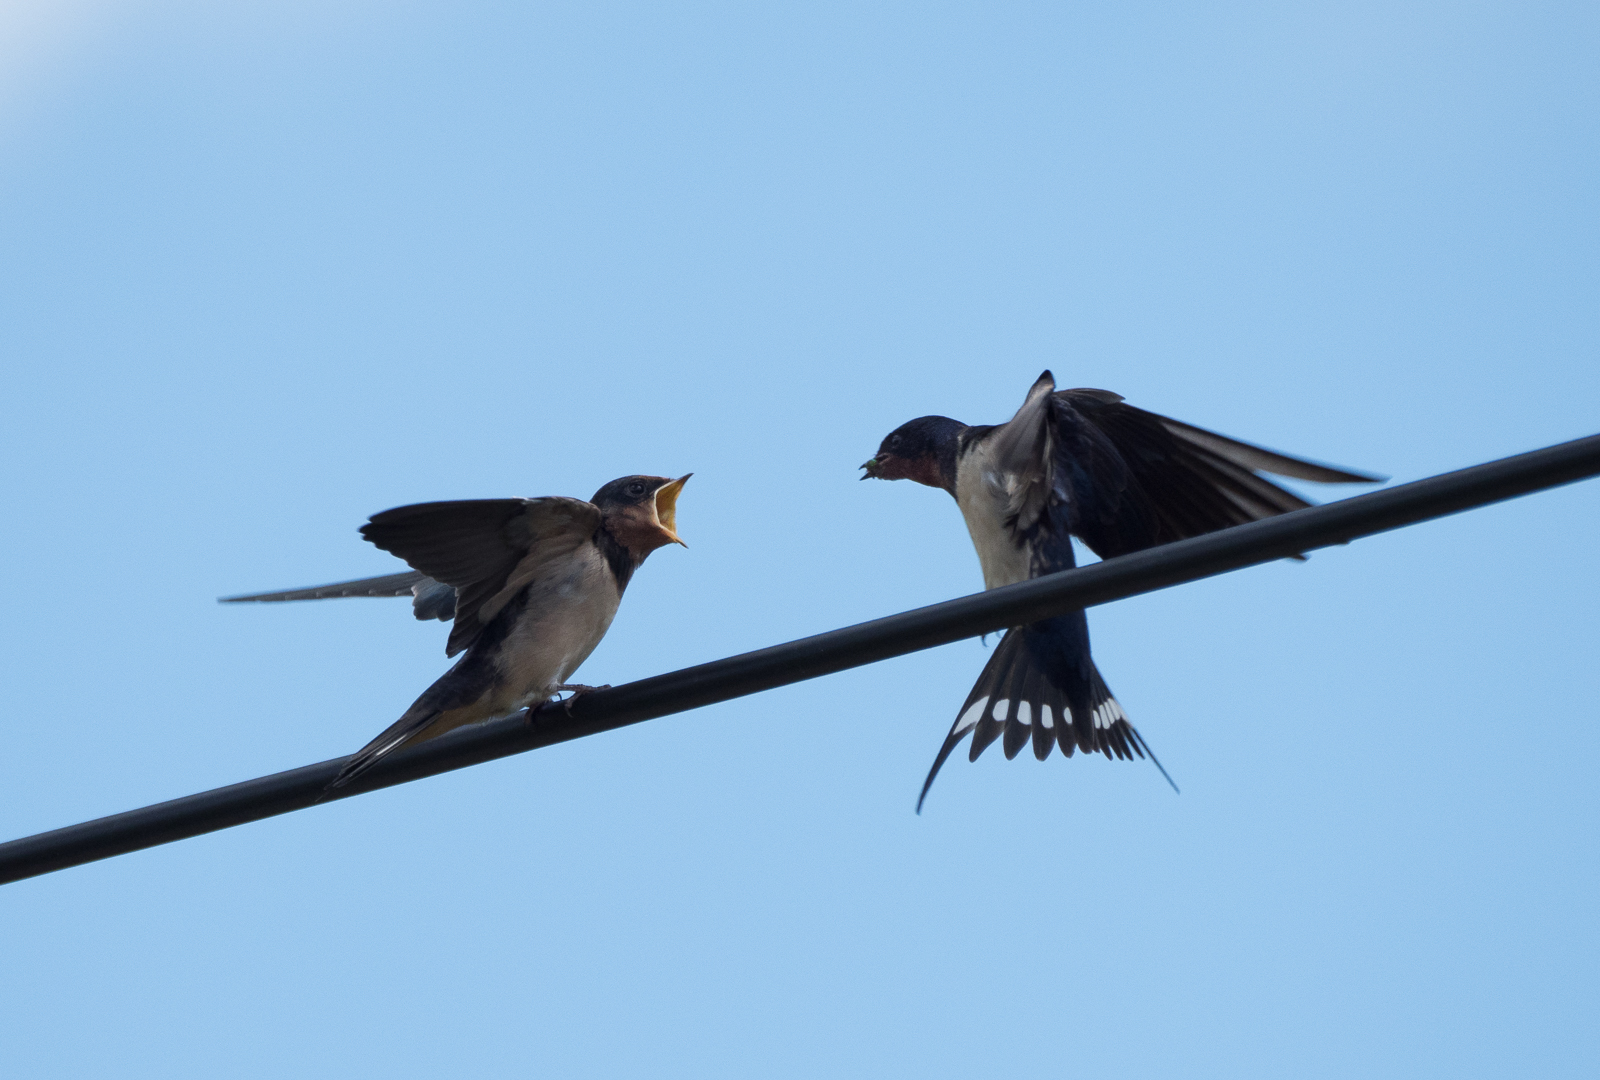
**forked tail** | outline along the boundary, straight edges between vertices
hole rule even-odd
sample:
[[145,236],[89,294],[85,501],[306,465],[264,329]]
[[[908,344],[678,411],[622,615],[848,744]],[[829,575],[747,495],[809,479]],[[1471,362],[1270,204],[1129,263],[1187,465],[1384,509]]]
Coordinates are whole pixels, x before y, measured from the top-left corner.
[[1011,759],[1030,743],[1037,760],[1046,760],[1053,746],[1069,757],[1079,750],[1122,759],[1149,757],[1176,792],[1177,786],[1131,723],[1090,660],[1086,660],[1086,675],[1068,671],[1065,676],[1045,670],[1029,641],[1030,627],[1009,629],[981,673],[939,751],[922,788],[917,805],[918,813],[941,767],[964,738],[972,736],[968,760],[975,761],[995,740],[1001,740],[1006,758]]

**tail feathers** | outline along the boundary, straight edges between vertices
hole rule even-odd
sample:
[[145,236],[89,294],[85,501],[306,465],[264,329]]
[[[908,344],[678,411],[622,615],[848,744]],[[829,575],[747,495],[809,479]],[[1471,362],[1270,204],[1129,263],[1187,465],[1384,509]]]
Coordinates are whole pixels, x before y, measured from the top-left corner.
[[326,790],[330,792],[346,785],[372,768],[388,755],[419,736],[438,720],[444,710],[427,707],[420,701],[396,722],[349,758],[337,776],[329,784]]
[[1180,789],[1141,735],[1129,722],[1119,703],[1117,703],[1095,667],[1091,663],[1091,678],[1092,700],[1104,703],[1095,707],[1094,712],[1100,719],[1099,728],[1111,743],[1109,751],[1104,745],[1100,749],[1109,758],[1113,751],[1119,759],[1131,760],[1135,755],[1141,758],[1148,757],[1175,793],[1179,793]]
[[[1021,650],[1006,647],[1013,635],[1009,631],[991,657],[963,708],[962,718],[970,717],[980,697],[986,704],[977,710],[969,753],[969,761],[974,761],[1011,726],[1010,709],[1011,701],[994,691],[999,687],[1008,685]],[[1014,756],[1014,751],[1007,746],[1007,758]],[[948,738],[955,738],[956,734],[954,728]]]
[[1061,687],[1037,664],[1025,645],[1023,629],[1010,629],[995,650],[962,707],[929,772],[917,801],[918,814],[937,774],[956,747],[971,733],[969,760],[973,761],[998,738],[1008,759],[1012,759],[1031,741],[1036,759],[1045,761],[1054,745],[1068,758],[1080,749],[1087,753],[1100,752],[1110,759],[1150,758],[1174,790],[1178,789],[1134,727],[1091,662],[1088,683],[1073,693]]
[[244,595],[220,598],[220,602],[230,603],[245,602],[276,602],[339,597],[383,597],[413,595],[416,587],[432,580],[416,570],[394,574],[335,583],[327,585],[267,593]]
[[223,597],[220,602],[276,602],[341,597],[368,597],[413,596],[414,616],[420,621],[437,620],[447,622],[454,618],[457,596],[456,589],[417,571],[408,572],[336,583],[328,585],[268,593]]

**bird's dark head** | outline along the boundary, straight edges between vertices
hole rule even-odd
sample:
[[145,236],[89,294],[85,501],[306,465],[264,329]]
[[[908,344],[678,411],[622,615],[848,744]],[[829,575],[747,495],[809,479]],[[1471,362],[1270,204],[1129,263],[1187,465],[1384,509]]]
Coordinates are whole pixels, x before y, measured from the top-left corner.
[[909,479],[930,486],[943,488],[954,493],[955,463],[959,435],[967,426],[951,418],[940,416],[926,416],[908,422],[889,434],[882,442],[876,455],[861,466],[866,471],[861,479],[874,478],[890,480]]
[[692,473],[675,480],[656,476],[637,475],[622,477],[603,486],[591,500],[601,511],[605,529],[638,559],[642,560],[649,552],[672,543],[687,546],[676,533],[675,524],[676,499]]

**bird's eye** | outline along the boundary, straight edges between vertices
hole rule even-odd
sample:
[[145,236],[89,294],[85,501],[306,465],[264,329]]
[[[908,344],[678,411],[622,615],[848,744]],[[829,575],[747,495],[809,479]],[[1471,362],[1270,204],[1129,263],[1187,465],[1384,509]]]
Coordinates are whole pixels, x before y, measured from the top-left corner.
[[891,448],[898,448],[902,441],[902,436],[896,434],[891,436],[889,443]]
[[639,496],[644,495],[645,487],[641,482],[635,482],[630,484],[627,490],[630,495],[635,496]]

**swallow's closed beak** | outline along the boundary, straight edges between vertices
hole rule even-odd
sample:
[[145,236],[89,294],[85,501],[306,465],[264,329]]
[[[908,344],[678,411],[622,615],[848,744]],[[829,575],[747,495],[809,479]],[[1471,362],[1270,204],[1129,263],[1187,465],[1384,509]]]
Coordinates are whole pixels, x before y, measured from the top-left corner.
[[663,485],[655,491],[654,500],[657,522],[672,541],[687,548],[686,544],[675,532],[675,512],[677,499],[685,483],[693,474],[691,473]]

